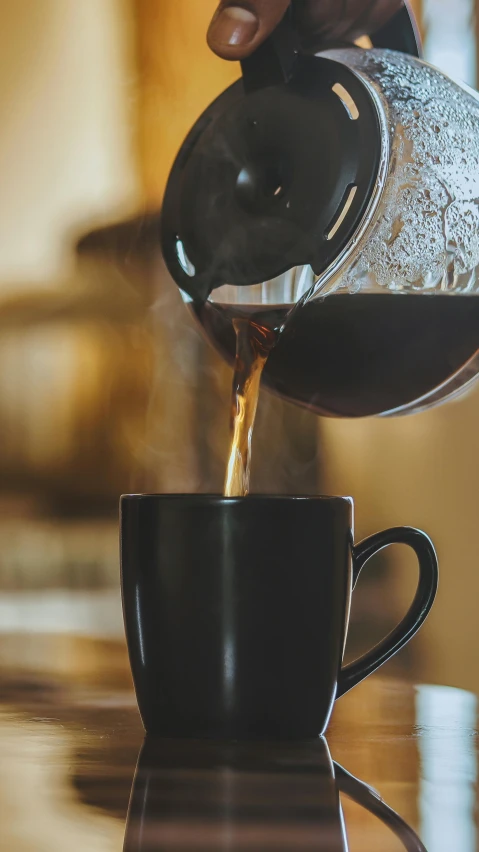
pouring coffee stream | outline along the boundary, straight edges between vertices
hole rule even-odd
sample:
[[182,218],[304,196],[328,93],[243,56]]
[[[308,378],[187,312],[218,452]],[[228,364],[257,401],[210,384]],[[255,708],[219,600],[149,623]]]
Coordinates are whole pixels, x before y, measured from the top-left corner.
[[235,352],[232,390],[230,430],[231,436],[224,488],[224,497],[244,497],[249,493],[250,483],[252,441],[261,381],[264,369],[272,352],[278,343],[283,332],[307,298],[307,294],[292,307],[283,312],[275,310],[266,312],[257,310],[251,305],[247,310],[243,307],[239,315],[235,309],[231,323],[235,333]]
[[252,436],[256,414],[262,372],[270,351],[275,342],[278,333],[247,319],[234,319],[233,324],[236,335],[236,352],[232,394],[231,429],[231,441],[225,479],[224,495],[228,497],[246,496],[249,492]]
[[[244,497],[249,493],[252,444],[252,439],[261,382],[265,366],[285,330],[293,320],[297,311],[301,309],[314,290],[314,284],[297,302],[283,310],[274,309],[267,311],[250,306],[233,309],[231,323],[235,333],[235,351],[232,390],[230,431],[231,435],[224,488],[224,497]],[[302,270],[300,278],[304,285],[305,276]]]
[[[221,354],[238,367],[235,379],[237,423],[235,442],[243,448],[229,466],[229,491],[236,462],[245,467],[233,492],[245,493],[251,435],[259,382],[285,398],[325,416],[353,417],[414,412],[445,400],[477,378],[479,366],[479,97],[419,60],[412,21],[406,8],[374,39],[376,49],[338,48],[302,56],[288,15],[258,51],[242,63],[243,77],[209,106],[187,136],[170,175],[163,206],[162,241],[166,262],[186,301]],[[274,333],[273,343],[259,354],[258,328]],[[244,354],[255,351],[253,377],[246,379]]]

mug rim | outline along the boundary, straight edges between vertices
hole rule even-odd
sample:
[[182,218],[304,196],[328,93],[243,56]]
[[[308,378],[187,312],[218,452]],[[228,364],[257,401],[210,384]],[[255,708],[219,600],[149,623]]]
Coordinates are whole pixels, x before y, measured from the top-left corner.
[[238,505],[242,504],[274,502],[274,503],[313,502],[321,503],[332,502],[354,506],[354,499],[350,496],[326,495],[300,495],[262,494],[251,494],[244,497],[227,497],[219,493],[125,493],[120,496],[120,502],[152,501],[165,502],[170,501],[175,502],[188,501],[212,505]]

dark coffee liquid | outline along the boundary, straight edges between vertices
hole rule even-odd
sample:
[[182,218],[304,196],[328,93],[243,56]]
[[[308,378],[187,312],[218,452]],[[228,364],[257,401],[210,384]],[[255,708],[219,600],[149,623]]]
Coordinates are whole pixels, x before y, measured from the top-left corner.
[[252,437],[262,373],[269,354],[276,341],[277,336],[274,330],[251,319],[236,317],[231,320],[236,339],[235,371],[233,379],[231,421],[231,442],[225,480],[224,495],[230,497],[242,497],[247,495],[249,491]]
[[[321,300],[309,302],[297,310],[271,350],[264,366],[262,380],[269,388],[323,415],[346,417],[357,417],[384,413],[402,407],[433,391],[459,371],[479,351],[479,296],[372,294],[355,294],[341,293],[328,296]],[[251,306],[221,305],[206,303],[199,311],[200,320],[222,354],[234,362],[236,347],[236,336],[232,321],[240,315],[254,320],[256,326],[268,329],[280,327],[290,306],[279,306],[266,310]]]

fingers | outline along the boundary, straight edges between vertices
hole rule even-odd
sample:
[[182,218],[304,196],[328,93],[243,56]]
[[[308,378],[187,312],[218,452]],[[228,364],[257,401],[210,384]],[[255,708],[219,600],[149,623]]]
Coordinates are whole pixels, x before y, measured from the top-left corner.
[[213,18],[208,31],[207,37],[208,45],[216,54],[225,59],[238,60],[250,55],[267,37],[275,28],[282,18],[289,5],[289,0],[243,0],[221,0],[219,7]]
[[[384,24],[402,7],[404,0],[295,0],[296,22],[305,48],[316,50],[338,41],[352,41],[361,35],[372,33]],[[289,0],[221,0],[209,28],[207,39],[210,48],[222,58],[233,60],[239,60],[251,54],[277,26],[289,5]]]

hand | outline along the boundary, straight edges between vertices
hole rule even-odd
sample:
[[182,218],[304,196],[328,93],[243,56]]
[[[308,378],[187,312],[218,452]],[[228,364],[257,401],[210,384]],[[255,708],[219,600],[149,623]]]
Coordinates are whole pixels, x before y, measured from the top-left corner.
[[[335,42],[353,41],[363,35],[372,34],[390,19],[404,4],[404,0],[294,0],[295,19],[305,50],[317,50]],[[282,18],[289,4],[289,0],[243,0],[221,0],[209,28],[207,38],[209,46],[216,54],[225,59],[238,60],[250,55],[267,37],[274,29]]]

